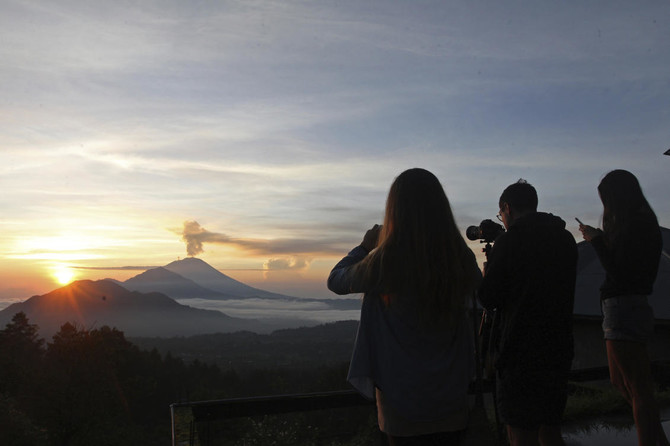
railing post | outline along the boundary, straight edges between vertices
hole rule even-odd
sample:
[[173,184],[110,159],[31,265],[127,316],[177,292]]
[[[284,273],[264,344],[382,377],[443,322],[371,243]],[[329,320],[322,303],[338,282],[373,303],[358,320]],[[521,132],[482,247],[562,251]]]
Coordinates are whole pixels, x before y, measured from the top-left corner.
[[174,404],[170,405],[171,420],[171,424],[172,442],[172,446],[176,446],[176,437],[175,416],[175,409]]

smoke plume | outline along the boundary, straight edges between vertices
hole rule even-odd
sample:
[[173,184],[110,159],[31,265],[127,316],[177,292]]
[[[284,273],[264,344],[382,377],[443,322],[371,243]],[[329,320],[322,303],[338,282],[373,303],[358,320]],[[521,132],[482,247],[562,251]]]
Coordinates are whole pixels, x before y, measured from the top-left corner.
[[222,233],[210,232],[203,227],[196,221],[184,221],[182,230],[176,232],[186,244],[187,254],[191,257],[204,253],[204,243],[212,243],[233,245],[253,255],[273,256],[266,262],[265,269],[289,269],[296,270],[308,267],[311,260],[315,255],[338,255],[345,251],[349,248],[350,242],[337,239],[321,238],[317,240],[291,238],[271,239],[234,238]]
[[196,221],[186,221],[183,228],[182,239],[186,244],[187,254],[190,256],[195,256],[204,252],[203,243],[207,242],[220,243],[231,243],[231,238],[225,234],[215,233],[208,231],[204,228]]

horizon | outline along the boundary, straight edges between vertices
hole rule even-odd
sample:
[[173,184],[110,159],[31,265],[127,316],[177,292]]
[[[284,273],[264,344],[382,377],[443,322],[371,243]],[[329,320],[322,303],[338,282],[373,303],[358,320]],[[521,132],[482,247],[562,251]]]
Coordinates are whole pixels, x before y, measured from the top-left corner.
[[[0,20],[6,44],[0,47],[3,100],[0,104],[0,179],[5,193],[0,198],[0,303],[46,293],[67,280],[112,278],[123,281],[146,269],[192,254],[240,282],[265,290],[297,297],[330,298],[325,279],[336,262],[361,241],[366,229],[382,220],[387,192],[395,177],[409,167],[426,167],[442,181],[462,235],[467,227],[495,217],[501,191],[521,177],[538,190],[539,209],[562,217],[578,243],[581,239],[574,217],[598,227],[603,209],[596,188],[604,174],[619,167],[635,173],[662,226],[670,226],[668,105],[670,101],[670,6],[665,2],[563,5],[547,1],[504,4],[490,0],[411,3],[395,2],[245,2],[230,0],[213,4],[150,1],[132,6],[110,3],[32,1],[6,0],[0,6]],[[482,264],[481,244],[467,242]]]
[[[253,317],[285,319],[295,311],[302,312],[302,316],[294,316],[300,319],[325,322],[353,318],[357,310],[331,308],[327,305],[321,309],[312,307],[318,302],[324,304],[333,300],[360,300],[361,293],[346,296],[332,295],[325,298],[308,298],[282,294],[277,295],[271,291],[253,287],[241,282],[217,269],[202,259],[195,256],[187,256],[160,266],[139,268],[131,278],[122,281],[108,277],[97,279],[84,278],[71,281],[42,294],[44,295],[83,281],[92,282],[110,280],[130,291],[137,291],[141,293],[156,292],[162,293],[179,303],[197,308],[217,310],[229,315],[245,318]],[[585,240],[577,243],[580,260],[578,264],[575,309],[575,314],[594,315],[599,314],[598,300],[588,297],[598,295],[599,280],[591,264],[596,257],[595,252]],[[668,285],[668,261],[661,257],[659,272],[654,291],[650,297],[650,302],[655,309],[656,316],[665,321],[668,317],[666,309],[663,303]],[[30,298],[21,299],[0,300],[0,311],[12,304],[24,302]],[[664,240],[670,240],[670,229],[662,226]],[[152,270],[163,270],[167,272],[167,277],[164,273],[149,275],[144,274]],[[193,260],[197,260],[198,267],[185,266]],[[138,278],[142,278],[139,282],[135,281],[130,287],[125,283]],[[665,248],[661,256],[670,258]],[[319,316],[315,310],[328,310]],[[174,282],[173,276],[181,277]],[[216,271],[214,277],[208,272]],[[182,285],[181,279],[188,281]],[[189,282],[197,288],[191,287]]]
[[[360,312],[360,298],[309,299],[278,295],[237,283],[196,256],[183,259],[139,273],[132,280],[121,282],[111,279],[78,279],[62,285],[46,293],[10,302],[0,301],[0,317],[6,323],[19,311],[24,312],[30,320],[48,335],[66,322],[87,327],[107,325],[135,335],[139,332],[147,336],[163,336],[188,333],[201,334],[210,330],[267,332],[278,329],[317,325],[345,320],[357,320]],[[206,316],[199,310],[214,310],[226,319],[216,319],[211,315]],[[166,301],[171,301],[176,304],[165,306]],[[157,273],[147,275],[150,270]],[[164,321],[173,320],[172,324]]]
[[[129,280],[144,276],[148,272],[154,270],[163,270],[195,284],[207,290],[216,292],[216,290],[208,287],[206,283],[201,283],[199,279],[188,274],[184,274],[168,268],[177,264],[182,264],[191,260],[196,260],[206,268],[206,271],[212,270],[220,273],[225,280],[231,279],[246,287],[248,287],[264,293],[277,294],[276,298],[282,296],[289,299],[295,299],[307,301],[313,300],[318,301],[340,300],[349,298],[346,296],[333,295],[326,298],[310,298],[287,295],[284,295],[259,288],[254,287],[238,280],[233,277],[214,267],[199,257],[193,256],[187,256],[167,263],[163,265],[140,267],[135,267],[127,270],[134,272],[129,278],[122,280],[111,277],[92,278],[86,277],[80,277],[74,278],[70,275],[66,275],[61,278],[65,279],[60,283],[60,278],[56,273],[55,277],[56,283],[53,288],[41,293],[30,296],[5,299],[0,299],[0,311],[12,304],[24,302],[34,297],[39,297],[81,282],[89,282],[110,281],[130,291],[134,291],[126,285]],[[167,296],[180,303],[212,300],[205,298],[182,298],[171,296]],[[234,299],[244,300],[249,298],[242,295],[237,295]],[[107,269],[93,268],[94,271],[107,271]],[[138,291],[142,293],[151,292],[161,292],[158,290],[152,291]],[[195,269],[196,276],[203,271]],[[195,306],[198,308],[207,308],[207,305]],[[268,297],[254,297],[262,300]],[[89,270],[84,267],[83,270]]]

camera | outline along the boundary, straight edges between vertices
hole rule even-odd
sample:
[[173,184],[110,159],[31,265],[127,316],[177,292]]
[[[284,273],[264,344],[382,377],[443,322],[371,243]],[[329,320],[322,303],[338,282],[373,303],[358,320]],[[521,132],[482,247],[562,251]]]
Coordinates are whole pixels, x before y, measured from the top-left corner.
[[488,219],[486,219],[481,222],[479,226],[469,226],[466,230],[466,235],[469,240],[482,240],[483,243],[492,243],[501,234],[505,231],[503,226]]

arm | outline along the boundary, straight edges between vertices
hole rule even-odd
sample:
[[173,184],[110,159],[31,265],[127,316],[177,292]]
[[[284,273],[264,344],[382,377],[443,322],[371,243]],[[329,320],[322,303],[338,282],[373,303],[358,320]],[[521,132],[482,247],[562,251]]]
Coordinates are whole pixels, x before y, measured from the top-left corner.
[[337,263],[330,273],[327,282],[328,289],[339,295],[364,292],[360,270],[355,266],[368,255],[368,251],[364,247],[359,245],[352,250],[341,260]]
[[595,239],[600,237],[604,234],[602,230],[586,225],[580,223],[579,228],[580,232],[582,233],[583,237],[587,242],[591,242]]
[[606,271],[611,271],[613,267],[613,253],[606,241],[602,230],[586,225],[580,224],[579,229],[582,233],[584,240],[591,243],[598,256],[601,263]]
[[[662,246],[662,239],[656,221],[650,218],[642,216],[637,216],[626,229],[621,233],[610,243],[606,243],[605,237],[600,237],[592,241],[593,246],[597,253],[603,267],[614,281],[625,290],[629,287],[646,277],[655,277],[658,266],[658,260]],[[654,282],[653,278],[649,281]]]
[[367,231],[361,244],[357,247],[350,251],[348,255],[338,262],[329,275],[327,282],[328,289],[339,295],[364,292],[366,291],[362,271],[355,266],[360,262],[376,247],[381,226],[375,224],[371,229]]
[[598,236],[589,240],[591,243],[603,267],[607,271],[612,271],[614,263],[613,252],[608,245],[602,233]]

